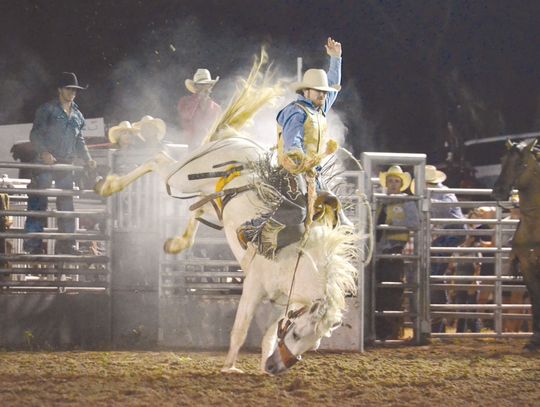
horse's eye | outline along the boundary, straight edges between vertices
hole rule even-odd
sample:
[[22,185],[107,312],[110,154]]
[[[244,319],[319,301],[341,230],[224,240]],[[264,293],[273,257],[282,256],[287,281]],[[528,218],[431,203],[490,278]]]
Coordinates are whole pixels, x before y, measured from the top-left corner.
[[292,334],[294,340],[296,341],[300,340],[300,336],[293,331]]

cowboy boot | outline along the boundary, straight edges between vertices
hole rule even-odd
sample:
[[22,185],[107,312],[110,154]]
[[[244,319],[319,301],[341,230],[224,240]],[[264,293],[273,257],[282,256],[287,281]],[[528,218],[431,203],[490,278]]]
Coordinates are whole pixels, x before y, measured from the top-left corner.
[[241,225],[241,226],[237,228],[236,232],[237,236],[237,238],[242,248],[242,249],[246,250],[248,246],[248,242],[249,242],[246,236],[246,231],[247,229],[246,225]]

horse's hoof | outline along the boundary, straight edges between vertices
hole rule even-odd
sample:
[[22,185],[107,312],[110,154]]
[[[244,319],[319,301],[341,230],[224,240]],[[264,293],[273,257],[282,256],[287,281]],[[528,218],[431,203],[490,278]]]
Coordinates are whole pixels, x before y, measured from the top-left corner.
[[105,194],[104,189],[105,179],[101,177],[100,178],[96,183],[93,188],[94,192],[101,196],[107,196],[111,194]]
[[172,238],[170,238],[165,241],[163,249],[168,254],[177,254],[184,250],[185,249],[185,245],[181,243],[178,243],[178,239]]
[[269,372],[263,367],[261,367],[259,371],[262,374],[269,376],[274,376],[273,374]]
[[244,372],[242,370],[235,367],[225,367],[221,369],[222,374],[223,373],[230,374],[244,374]]

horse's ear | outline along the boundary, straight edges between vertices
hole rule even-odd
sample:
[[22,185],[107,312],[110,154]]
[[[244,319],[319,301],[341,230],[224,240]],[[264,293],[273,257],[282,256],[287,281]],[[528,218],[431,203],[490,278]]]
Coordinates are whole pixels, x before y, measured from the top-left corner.
[[307,308],[306,306],[305,306],[295,311],[294,310],[290,310],[287,315],[288,319],[294,319],[302,315],[306,312]]
[[315,313],[317,310],[320,304],[320,302],[319,301],[315,301],[312,306],[309,312],[311,314]]
[[507,139],[505,145],[506,149],[509,150],[512,148],[513,144],[510,139]]

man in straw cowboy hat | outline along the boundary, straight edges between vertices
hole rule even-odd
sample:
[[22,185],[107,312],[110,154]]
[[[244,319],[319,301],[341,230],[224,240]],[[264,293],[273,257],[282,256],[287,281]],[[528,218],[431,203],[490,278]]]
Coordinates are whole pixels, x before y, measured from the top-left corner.
[[[327,138],[326,115],[334,102],[340,89],[342,48],[340,43],[329,37],[325,46],[330,59],[330,68],[327,74],[323,69],[309,69],[304,73],[302,82],[292,84],[292,88],[298,95],[297,99],[286,106],[277,114],[278,133],[277,152],[283,180],[282,185],[287,185],[286,190],[280,191],[285,197],[280,207],[273,212],[247,222],[237,230],[238,239],[243,247],[247,247],[249,242],[253,242],[260,252],[270,257],[274,256],[277,250],[302,238],[313,217],[316,197],[316,184],[317,168],[324,157],[335,152],[337,148],[336,142]],[[307,188],[307,203],[304,196]]]
[[325,46],[327,53],[330,57],[330,65],[328,73],[321,69],[309,69],[304,73],[302,81],[292,85],[292,89],[298,94],[297,99],[289,104],[279,112],[277,117],[278,131],[277,151],[279,164],[292,174],[304,174],[306,177],[308,193],[308,207],[306,225],[310,225],[314,211],[313,207],[316,195],[315,187],[316,169],[325,157],[334,153],[337,149],[337,143],[333,140],[328,138],[326,116],[337,97],[338,92],[341,88],[341,63],[342,47],[340,43],[329,37]]
[[[91,168],[96,168],[96,162],[92,160],[82,134],[85,123],[85,119],[74,101],[78,90],[84,90],[88,88],[80,86],[75,74],[71,72],[64,72],[58,77],[57,88],[57,98],[42,105],[38,108],[30,135],[30,140],[37,153],[36,162],[42,164],[52,165],[57,163],[72,164],[76,158],[80,158]],[[44,171],[38,170],[33,172],[30,188],[42,189],[49,188],[54,180],[56,189],[73,189],[74,177],[72,171]],[[48,200],[46,196],[34,195],[29,194],[27,207],[29,211],[43,211],[47,210]],[[55,253],[63,254],[79,254],[74,239],[56,241]],[[26,221],[25,228],[26,233],[42,232],[47,218],[29,216]],[[32,254],[43,254],[42,239],[25,239],[24,250]],[[56,201],[57,211],[74,211],[73,196],[57,196]],[[58,218],[58,228],[60,232],[75,233],[75,218]]]
[[341,78],[341,62],[342,48],[340,43],[328,37],[326,48],[327,53],[330,57],[330,67],[328,73],[321,69],[309,69],[304,73],[302,81],[293,84],[292,89],[298,94],[298,98],[289,104],[279,112],[277,117],[278,129],[278,161],[284,168],[293,173],[302,173],[309,171],[318,166],[327,153],[332,153],[336,151],[338,145],[334,141],[327,138],[327,129],[326,116],[337,97],[338,92],[341,88],[340,84]]
[[[381,185],[386,188],[386,194],[397,198],[383,203],[377,209],[377,225],[382,224],[412,228],[417,227],[420,221],[416,204],[410,200],[399,200],[398,196],[405,196],[404,192],[411,185],[411,177],[408,172],[404,172],[400,166],[394,164],[386,171],[380,173],[379,178]],[[377,253],[388,254],[401,254],[410,237],[409,231],[377,231]],[[403,287],[376,287],[376,309],[380,311],[398,311],[402,309]],[[375,266],[377,282],[402,282],[404,273],[404,263],[402,259],[379,259]],[[402,318],[391,317],[387,318],[377,317],[375,325],[377,338],[382,340],[389,339],[398,339],[403,322]]]
[[191,95],[181,97],[178,103],[178,113],[180,128],[186,142],[190,145],[197,144],[204,137],[221,113],[221,106],[211,99],[210,95],[214,86],[219,81],[219,75],[213,79],[208,69],[200,68],[195,73],[192,79],[185,79],[185,85]]

